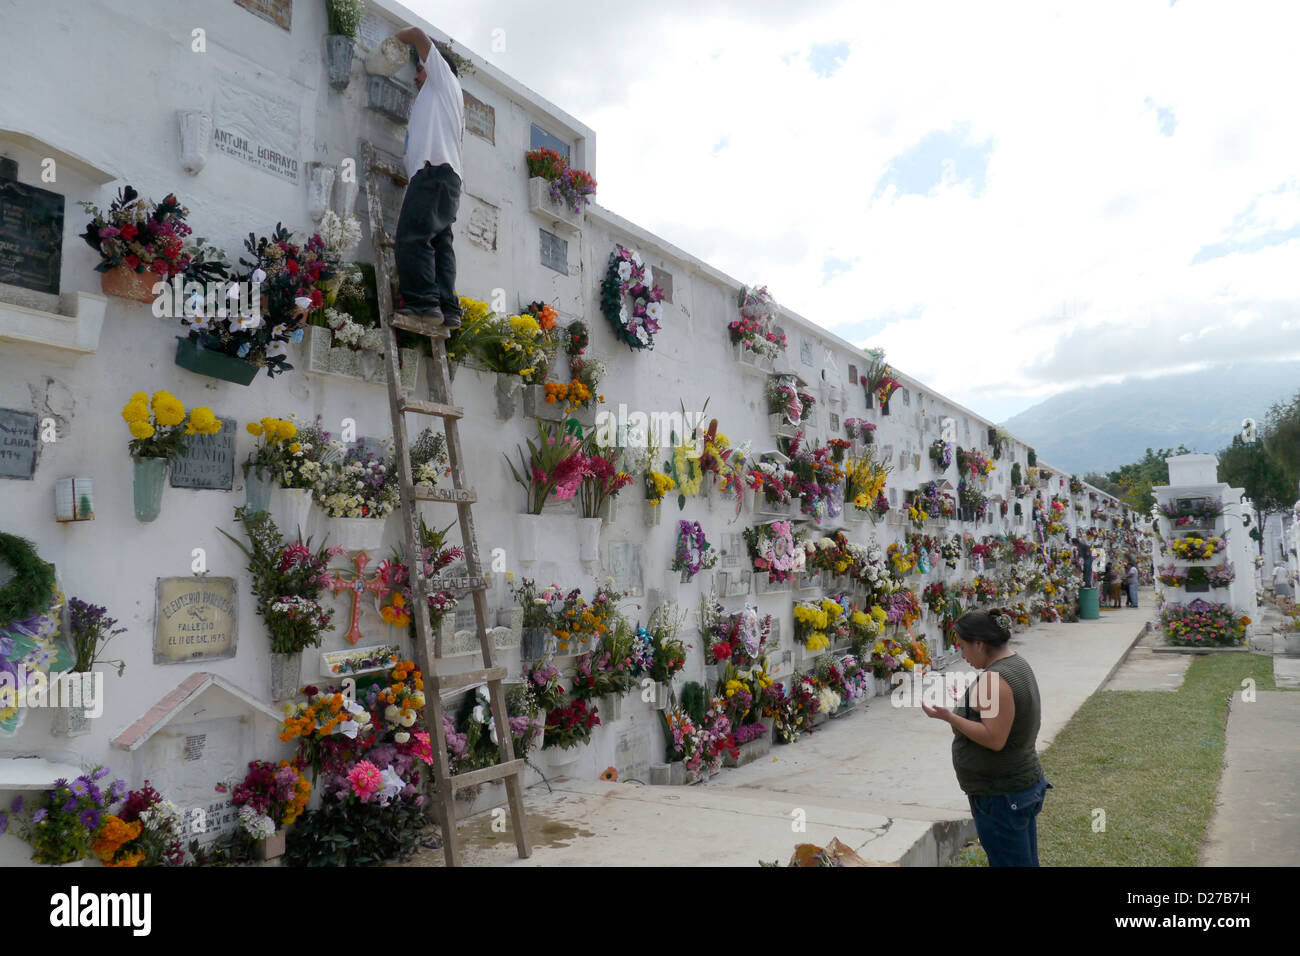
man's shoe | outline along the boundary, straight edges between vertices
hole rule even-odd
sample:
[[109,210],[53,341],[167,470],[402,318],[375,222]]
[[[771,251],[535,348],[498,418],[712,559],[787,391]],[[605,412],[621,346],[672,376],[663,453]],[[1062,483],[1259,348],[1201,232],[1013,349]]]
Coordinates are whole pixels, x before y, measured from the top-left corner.
[[397,310],[397,314],[407,316],[415,319],[425,326],[434,327],[442,326],[444,322],[444,316],[438,304],[415,308],[405,308]]
[[449,314],[443,313],[443,319],[442,324],[444,328],[453,329],[461,327],[462,323],[461,314]]

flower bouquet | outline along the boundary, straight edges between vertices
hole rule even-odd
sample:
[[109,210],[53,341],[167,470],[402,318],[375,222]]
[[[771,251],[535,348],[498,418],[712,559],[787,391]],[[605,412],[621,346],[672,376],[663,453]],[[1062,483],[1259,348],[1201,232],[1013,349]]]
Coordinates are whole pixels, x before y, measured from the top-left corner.
[[777,521],[769,524],[747,529],[743,532],[754,571],[767,572],[771,583],[778,583],[788,580],[793,574],[803,569],[805,561],[805,550],[795,544],[792,526],[789,521]]
[[527,151],[525,157],[530,178],[542,178],[548,182],[551,200],[579,214],[595,192],[596,182],[588,172],[570,166],[567,159],[549,148],[539,148]]
[[[101,789],[99,782],[110,773],[107,768],[97,767],[92,772],[78,777],[70,783],[65,779],[55,780],[53,786],[29,801],[23,796],[17,797],[11,805],[11,813],[23,815],[19,820],[19,836],[32,846],[32,859],[34,863],[57,865],[78,861],[87,857],[102,834],[106,822],[106,813],[126,790],[125,783],[118,779],[106,789]],[[8,826],[8,816],[0,812],[0,833]]]
[[[601,285],[600,305],[602,313],[612,326],[617,338],[634,350],[653,349],[653,336],[660,331],[660,323],[666,317],[663,305],[664,292],[646,281],[646,267],[639,254],[619,246],[610,256],[608,268]],[[630,304],[624,300],[630,296]]]
[[1161,620],[1168,644],[1179,646],[1232,646],[1245,642],[1247,626],[1252,622],[1248,616],[1237,616],[1229,605],[1208,602],[1198,599],[1187,605],[1167,604],[1161,613]]
[[507,463],[515,480],[527,492],[527,514],[540,515],[548,499],[553,495],[560,500],[571,499],[576,495],[583,478],[584,460],[582,442],[554,424],[538,421],[538,441],[527,440],[528,456],[518,447],[519,468],[507,457]]
[[683,572],[683,581],[691,581],[701,570],[714,567],[718,556],[712,549],[699,523],[682,520],[679,525],[675,554],[671,570]]
[[[134,188],[128,185],[120,189],[105,215],[94,203],[78,202],[92,217],[81,238],[99,254],[101,260],[94,270],[103,274],[102,282],[105,293],[145,302],[154,302],[153,290],[157,282],[186,275],[192,265],[193,251],[185,248],[184,238],[193,230],[184,222],[189,211],[179,203],[174,194],[168,194],[160,205],[141,198]],[[196,274],[191,278],[202,279],[204,275]]]

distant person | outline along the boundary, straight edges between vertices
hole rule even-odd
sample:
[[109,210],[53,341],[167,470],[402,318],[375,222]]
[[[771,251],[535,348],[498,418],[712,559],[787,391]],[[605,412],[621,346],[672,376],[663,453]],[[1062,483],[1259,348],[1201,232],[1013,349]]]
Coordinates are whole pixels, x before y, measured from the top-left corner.
[[461,325],[461,311],[456,291],[456,263],[453,247],[452,224],[456,221],[462,184],[462,145],[465,127],[463,94],[455,64],[439,50],[422,30],[410,26],[393,35],[399,42],[414,46],[420,61],[415,78],[418,90],[407,127],[405,160],[408,182],[395,233],[395,259],[401,297],[399,313],[417,317],[428,325],[455,328]]
[[1281,564],[1275,564],[1273,571],[1273,591],[1275,597],[1290,597],[1289,575],[1286,566]]
[[1107,565],[1102,572],[1102,605],[1119,608],[1118,580],[1113,565]]
[[1050,784],[1046,781],[1035,747],[1041,720],[1041,705],[1038,684],[1028,663],[1008,647],[1010,633],[995,615],[975,610],[961,616],[954,624],[954,635],[965,661],[984,672],[968,690],[964,704],[954,710],[922,704],[925,715],[948,722],[954,730],[952,757],[958,784],[967,796],[978,834],[991,866],[1039,866],[1036,821]]
[[1131,553],[1128,557],[1128,565],[1126,575],[1128,590],[1128,606],[1132,608],[1138,608],[1138,598],[1139,576],[1136,560]]
[[1082,563],[1083,575],[1083,588],[1092,588],[1093,558],[1092,549],[1084,541],[1081,536],[1076,536],[1074,543]]

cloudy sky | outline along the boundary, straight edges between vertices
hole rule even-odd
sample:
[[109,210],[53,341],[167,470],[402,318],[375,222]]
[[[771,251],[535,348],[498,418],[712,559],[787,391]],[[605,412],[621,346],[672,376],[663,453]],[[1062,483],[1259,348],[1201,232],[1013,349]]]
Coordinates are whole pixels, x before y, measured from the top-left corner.
[[[474,52],[592,127],[598,136],[597,201],[745,282],[766,284],[781,303],[854,343],[884,347],[895,366],[992,419],[1003,419],[1064,388],[1265,356],[1300,359],[1300,135],[1294,45],[1300,22],[1300,4],[1203,0],[1125,0],[1081,3],[660,0],[652,4],[407,1],[413,9]],[[500,29],[505,50],[493,53],[493,31]]]

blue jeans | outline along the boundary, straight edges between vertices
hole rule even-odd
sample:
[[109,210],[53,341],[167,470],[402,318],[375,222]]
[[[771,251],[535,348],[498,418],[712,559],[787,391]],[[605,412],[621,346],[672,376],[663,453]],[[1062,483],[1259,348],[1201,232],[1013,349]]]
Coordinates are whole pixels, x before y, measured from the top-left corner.
[[1036,819],[1042,807],[1046,790],[1053,788],[1043,777],[1038,783],[1020,792],[994,797],[968,796],[978,835],[992,867],[1023,866],[1036,868],[1039,864],[1038,857]]

